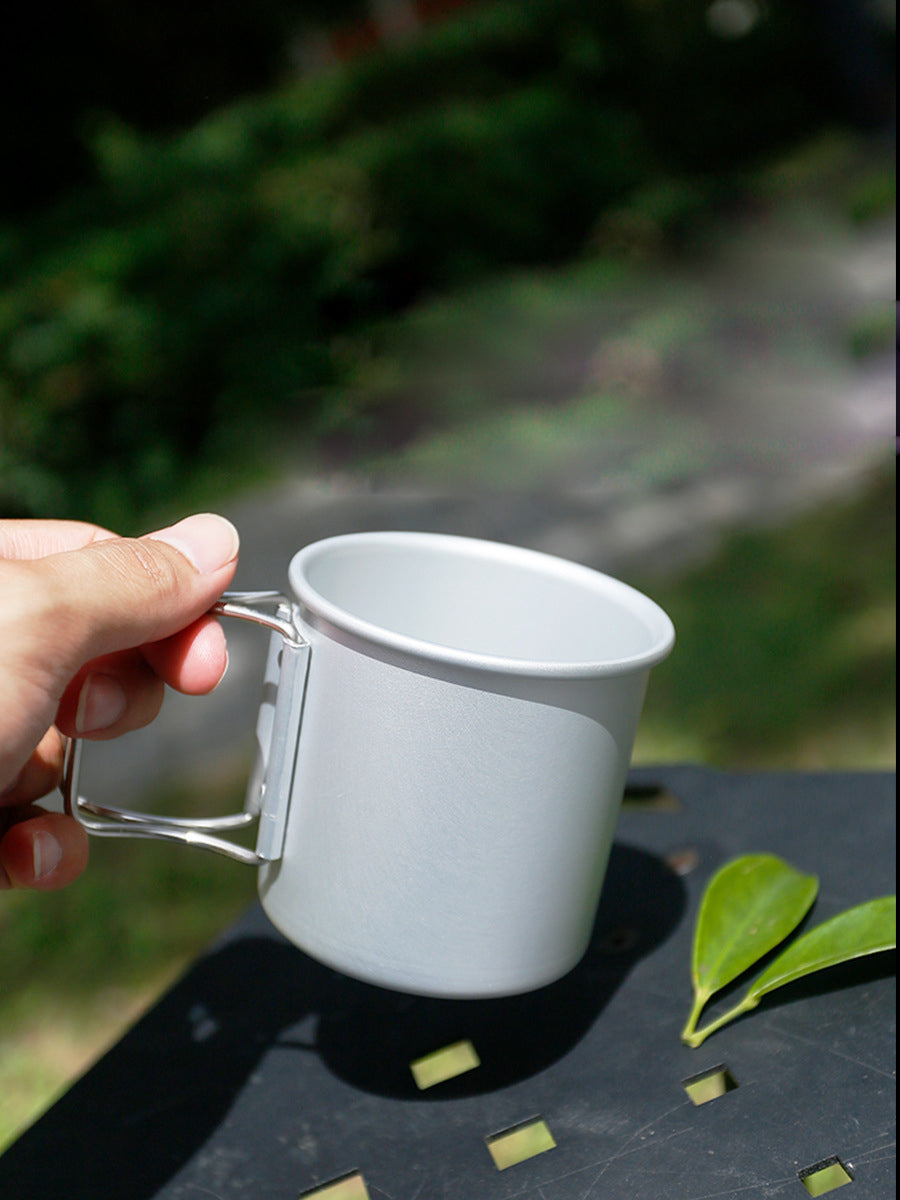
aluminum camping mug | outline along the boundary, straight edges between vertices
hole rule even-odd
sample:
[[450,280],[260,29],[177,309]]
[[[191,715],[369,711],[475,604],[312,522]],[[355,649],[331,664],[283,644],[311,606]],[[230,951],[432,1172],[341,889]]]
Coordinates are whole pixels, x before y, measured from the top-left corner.
[[[653,601],[619,581],[563,559],[511,546],[445,535],[388,531],[340,536],[307,545],[289,563],[290,593],[227,594],[212,611],[260,622],[273,628],[257,729],[258,751],[243,814],[204,820],[168,819],[96,806],[78,795],[79,742],[71,742],[63,787],[66,809],[96,835],[166,837],[217,850],[258,866],[261,903],[272,923],[301,950],[349,975],[411,993],[474,998],[528,991],[561,977],[581,959],[590,937],[650,668],[670,652],[675,634],[668,616]],[[258,819],[256,851],[236,846],[218,832]]]

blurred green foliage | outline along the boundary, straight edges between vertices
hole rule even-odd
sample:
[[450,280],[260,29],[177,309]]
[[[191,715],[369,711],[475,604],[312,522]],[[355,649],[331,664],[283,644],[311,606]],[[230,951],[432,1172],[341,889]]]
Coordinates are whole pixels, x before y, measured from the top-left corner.
[[728,174],[763,150],[807,132],[821,120],[815,56],[795,11],[776,6],[746,38],[716,38],[704,20],[705,5],[663,0],[598,5],[581,0],[488,3],[400,44],[220,110],[172,137],[138,133],[120,120],[94,121],[88,140],[99,183],[75,190],[31,219],[0,225],[0,515],[65,515],[97,520],[127,532],[169,497],[215,487],[262,462],[273,427],[317,430],[331,385],[342,381],[368,325],[425,294],[463,283],[503,266],[559,260],[580,252],[602,226],[602,214],[636,207],[639,221],[674,237],[728,191]]

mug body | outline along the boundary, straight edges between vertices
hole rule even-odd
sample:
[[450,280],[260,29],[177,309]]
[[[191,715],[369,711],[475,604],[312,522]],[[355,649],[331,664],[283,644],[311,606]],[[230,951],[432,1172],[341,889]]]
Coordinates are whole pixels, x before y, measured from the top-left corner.
[[527,991],[555,980],[578,962],[589,940],[650,668],[670,651],[674,636],[670,621],[654,603],[629,587],[594,571],[533,551],[444,535],[388,533],[348,535],[309,545],[292,559],[290,573],[295,623],[311,649],[282,857],[260,868],[260,900],[274,925],[309,954],[349,975],[408,992],[473,998]]

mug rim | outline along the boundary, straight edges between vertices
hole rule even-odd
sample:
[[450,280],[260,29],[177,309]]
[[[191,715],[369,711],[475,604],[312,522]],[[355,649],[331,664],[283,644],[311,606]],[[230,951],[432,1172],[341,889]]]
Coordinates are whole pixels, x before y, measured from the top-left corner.
[[[287,572],[296,601],[312,616],[314,626],[324,622],[341,632],[381,648],[426,661],[475,670],[534,677],[581,678],[621,675],[650,668],[667,657],[676,641],[672,620],[656,602],[626,583],[600,571],[545,552],[506,543],[449,534],[414,531],[369,531],[332,536],[309,544],[293,555]],[[604,596],[636,616],[647,631],[649,645],[644,651],[620,657],[597,660],[534,660],[469,651],[397,632],[353,614],[323,595],[310,582],[306,571],[312,561],[334,550],[373,545],[408,548],[436,547],[471,558],[488,558],[548,574]]]

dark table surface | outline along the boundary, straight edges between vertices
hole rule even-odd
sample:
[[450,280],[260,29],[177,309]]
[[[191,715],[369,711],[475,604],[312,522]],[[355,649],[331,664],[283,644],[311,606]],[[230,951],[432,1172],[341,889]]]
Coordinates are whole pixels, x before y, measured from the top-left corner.
[[[284,942],[257,908],[244,916],[136,1026],[0,1158],[0,1196],[7,1200],[291,1200],[350,1172],[361,1172],[370,1200],[693,1200],[807,1197],[802,1170],[836,1154],[852,1177],[847,1200],[884,1200],[895,1193],[894,955],[882,954],[822,973],[773,994],[756,1010],[691,1051],[678,1038],[690,1003],[689,960],[694,921],[703,888],[716,868],[739,853],[772,852],[821,878],[811,924],[895,887],[894,775],[882,773],[722,773],[692,766],[633,770],[590,947],[582,963],[562,981],[529,995],[493,1001],[439,1001],[402,995],[343,978]],[[551,1132],[556,1146],[501,1172],[487,1150],[487,1137],[539,1116]],[[409,1062],[462,1038],[473,1042],[481,1066],[424,1092],[416,1089]],[[698,1108],[686,1094],[684,1079],[722,1064],[738,1086]]]

